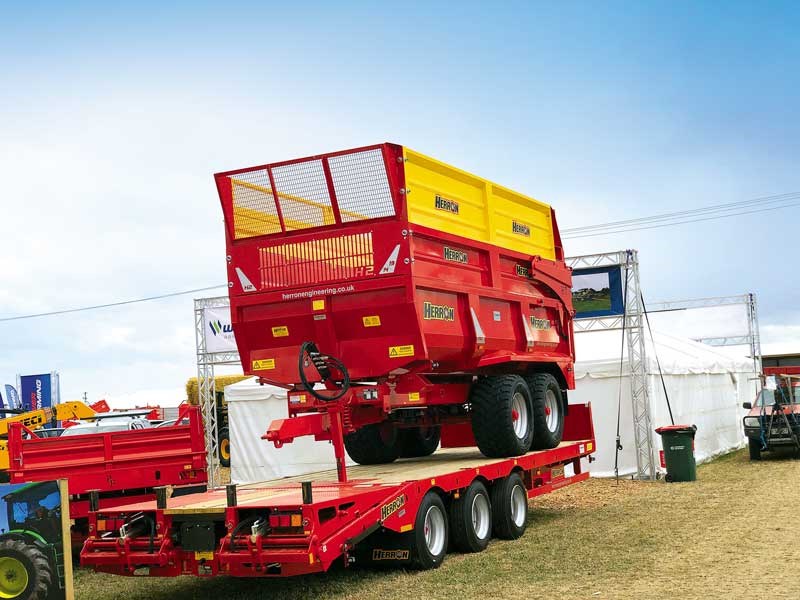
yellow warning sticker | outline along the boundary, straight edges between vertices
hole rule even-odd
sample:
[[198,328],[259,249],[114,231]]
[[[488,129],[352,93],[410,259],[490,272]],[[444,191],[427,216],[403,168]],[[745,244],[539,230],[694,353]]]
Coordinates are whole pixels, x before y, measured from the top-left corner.
[[593,444],[592,442],[588,442],[586,445],[586,450],[587,452],[591,452],[593,449]]
[[275,369],[275,359],[263,359],[259,360],[252,360],[252,370],[256,371],[259,370],[270,370]]
[[412,392],[408,394],[408,400],[411,402],[419,401],[420,400],[420,396],[419,392]]
[[364,327],[376,327],[381,325],[380,316],[376,315],[371,316],[366,316],[362,317]]
[[287,326],[279,326],[277,327],[272,327],[272,333],[273,337],[286,337],[290,334]]
[[200,560],[206,560],[210,561],[214,559],[214,552],[201,552],[197,551],[199,552],[195,552],[195,559],[199,561]]
[[401,346],[397,346],[389,347],[389,358],[395,358],[413,356],[415,355],[414,345],[403,345]]
[[313,300],[312,302],[312,306],[313,310],[324,310],[325,308],[325,301],[324,299],[320,299],[318,300]]

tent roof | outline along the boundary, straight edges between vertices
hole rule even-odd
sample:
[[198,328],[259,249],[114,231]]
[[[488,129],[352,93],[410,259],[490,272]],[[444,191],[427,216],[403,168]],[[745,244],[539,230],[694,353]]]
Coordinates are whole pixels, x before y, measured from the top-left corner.
[[226,402],[231,402],[257,400],[262,400],[272,398],[286,400],[286,390],[272,385],[260,385],[255,377],[250,377],[241,381],[225,386],[224,390]]
[[[664,374],[732,373],[753,372],[753,362],[745,356],[739,358],[730,356],[711,346],[684,338],[653,331],[654,342],[645,334],[645,351],[648,372],[657,374],[656,354]],[[575,378],[589,377],[619,377],[620,352],[622,341],[621,331],[594,331],[578,333],[575,337],[576,353]],[[624,349],[625,362],[622,373],[627,373],[627,340]]]

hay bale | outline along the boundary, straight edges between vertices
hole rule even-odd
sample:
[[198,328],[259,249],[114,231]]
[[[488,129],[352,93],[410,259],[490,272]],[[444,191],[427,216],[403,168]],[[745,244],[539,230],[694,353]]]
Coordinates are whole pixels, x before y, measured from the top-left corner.
[[[214,376],[216,391],[221,393],[225,386],[233,384],[248,378],[250,376],[238,375],[225,375],[221,376]],[[199,403],[198,396],[198,382],[197,377],[191,377],[186,384],[187,404],[196,405]]]

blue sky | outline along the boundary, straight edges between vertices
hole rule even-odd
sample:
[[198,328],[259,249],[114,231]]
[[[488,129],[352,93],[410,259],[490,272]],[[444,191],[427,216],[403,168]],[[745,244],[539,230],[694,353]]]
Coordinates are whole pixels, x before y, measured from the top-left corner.
[[[103,302],[224,283],[224,240],[213,172],[387,140],[406,145],[551,203],[563,229],[800,190],[800,36],[800,7],[793,3],[486,3],[251,3],[139,3],[127,5],[39,3],[0,6],[0,173],[3,183],[3,242],[0,246],[0,317]],[[88,392],[90,399],[140,393],[139,398],[175,395],[195,369],[191,297],[123,308],[0,325],[0,383],[13,382],[15,374],[60,370],[64,399]],[[757,292],[765,343],[800,349],[800,289],[791,275],[790,249],[800,222],[796,207],[717,221],[568,241],[567,254],[638,248],[646,297],[659,300]]]

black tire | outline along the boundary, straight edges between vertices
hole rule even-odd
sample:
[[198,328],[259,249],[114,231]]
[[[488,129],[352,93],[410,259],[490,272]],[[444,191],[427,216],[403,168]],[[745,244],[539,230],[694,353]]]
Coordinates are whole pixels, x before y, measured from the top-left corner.
[[220,430],[219,435],[219,455],[220,465],[223,467],[230,467],[231,463],[230,440],[229,429],[227,427]]
[[16,577],[14,569],[3,568],[3,573],[0,573],[4,580],[0,584],[0,590],[4,590],[6,598],[18,598],[22,600],[44,600],[48,597],[54,582],[54,569],[44,552],[36,546],[19,539],[0,539],[0,566],[5,562],[16,561],[17,565],[21,564],[27,574],[28,581],[26,586],[18,592],[14,589],[13,580],[8,577]]
[[463,494],[451,503],[449,513],[451,536],[453,547],[462,552],[480,552],[486,548],[492,536],[492,512],[490,496],[484,484],[479,481],[473,481]]
[[498,481],[492,486],[490,494],[493,518],[493,528],[495,536],[501,539],[516,539],[522,536],[526,530],[528,513],[528,495],[523,481],[518,473],[514,472],[507,477]]
[[437,426],[433,427],[417,427],[398,430],[400,453],[400,457],[405,458],[429,456],[435,452],[439,445],[440,441],[440,427]]
[[[558,381],[551,375],[547,373],[536,373],[526,377],[526,381],[531,392],[533,420],[533,438],[532,449],[541,450],[555,448],[561,443],[563,436],[565,412],[562,392]],[[549,423],[548,418],[553,416]]]
[[756,438],[748,438],[748,442],[749,456],[750,460],[756,461],[761,460],[761,443],[760,439]]
[[[473,385],[470,395],[470,400],[472,411],[472,429],[478,448],[486,457],[499,458],[523,455],[530,450],[533,437],[532,405],[528,386],[523,378],[517,375],[488,376]],[[513,406],[518,399],[527,414],[521,415]],[[519,434],[515,429],[519,424]]]
[[[446,554],[448,546],[449,530],[447,512],[440,496],[435,492],[429,491],[423,498],[415,518],[414,529],[414,537],[412,545],[412,563],[415,568],[424,570],[438,568],[441,564]],[[428,525],[427,530],[433,535],[437,536],[435,540],[432,536],[430,542],[426,538],[426,519],[430,516],[431,520],[435,519],[435,526]]]
[[397,429],[390,423],[379,423],[365,426],[346,436],[344,440],[346,450],[351,459],[361,465],[374,464],[384,464],[394,462],[400,456],[400,447]]

